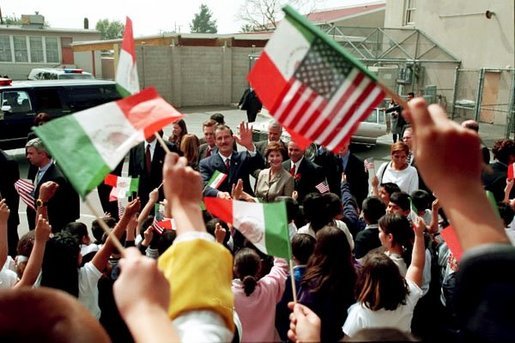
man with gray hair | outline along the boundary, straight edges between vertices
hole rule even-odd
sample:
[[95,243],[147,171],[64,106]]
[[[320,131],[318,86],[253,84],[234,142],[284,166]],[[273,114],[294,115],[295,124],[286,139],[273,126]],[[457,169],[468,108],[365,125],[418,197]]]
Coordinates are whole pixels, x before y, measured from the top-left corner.
[[[34,185],[34,196],[36,208],[43,207],[47,207],[48,220],[52,227],[52,232],[59,232],[68,222],[73,222],[80,217],[80,205],[78,195],[59,169],[57,167],[42,142],[40,138],[35,138],[26,143],[26,156],[31,165],[37,167],[37,172],[32,180]],[[47,181],[55,182],[58,186],[57,190],[51,199],[46,199],[40,198],[40,186]],[[35,220],[36,212],[28,207],[27,210],[27,217],[30,231],[35,228]]]
[[[461,123],[461,126],[468,129],[472,130],[479,134],[479,125],[477,121],[470,119],[471,120],[466,120]],[[481,150],[482,158],[485,164],[488,165],[490,162],[490,152],[488,148],[482,140],[480,139],[481,146]]]

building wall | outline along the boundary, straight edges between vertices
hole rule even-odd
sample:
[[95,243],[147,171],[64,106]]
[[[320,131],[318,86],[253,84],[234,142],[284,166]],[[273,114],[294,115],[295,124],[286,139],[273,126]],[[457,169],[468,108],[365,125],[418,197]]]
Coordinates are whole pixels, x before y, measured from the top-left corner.
[[[36,30],[32,29],[23,29],[15,26],[11,27],[2,26],[0,29],[0,35],[5,36],[23,36],[28,37],[32,36],[43,37],[58,37],[59,56],[62,64],[61,37],[71,37],[73,41],[88,41],[100,39],[100,33],[94,30],[81,32],[58,30],[52,30],[40,29]],[[0,62],[0,75],[7,75],[11,78],[17,80],[27,79],[28,74],[33,68],[44,67],[56,67],[61,63],[40,63],[20,62],[16,63],[12,62]],[[92,72],[92,63],[87,63],[80,54],[78,57],[81,62],[81,67],[85,69],[85,71]],[[98,71],[100,67],[100,54],[94,58],[99,67],[97,70]],[[78,61],[73,61],[76,66]],[[91,54],[89,58],[91,61]]]
[[175,46],[137,46],[136,51],[140,84],[142,88],[154,86],[165,100],[178,107],[193,106],[227,105],[238,102],[247,84],[246,78],[249,70],[249,54],[256,53],[261,49],[217,46],[213,47]]
[[385,10],[380,10],[382,11],[378,11],[368,14],[364,14],[335,22],[335,25],[339,26],[356,27],[383,27],[385,20]]
[[[415,28],[421,30],[462,61],[462,68],[502,68],[514,65],[515,27],[514,9],[515,5],[514,0],[433,0],[429,1],[416,1]],[[388,0],[386,6],[385,27],[391,27],[396,28],[403,27],[404,9],[404,0]],[[485,15],[486,9],[495,12],[491,19],[487,19]]]

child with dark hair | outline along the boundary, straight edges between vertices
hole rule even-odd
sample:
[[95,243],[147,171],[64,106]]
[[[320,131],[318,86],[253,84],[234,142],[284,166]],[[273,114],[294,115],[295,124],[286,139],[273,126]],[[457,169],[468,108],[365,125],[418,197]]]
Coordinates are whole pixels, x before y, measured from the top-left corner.
[[409,265],[410,265],[413,245],[413,231],[410,223],[407,218],[399,214],[388,213],[379,220],[379,238],[383,247],[386,249],[385,254],[397,265],[402,276],[405,276]]
[[[316,241],[313,237],[307,234],[296,234],[291,241],[293,260],[295,264],[293,268],[293,276],[297,291],[300,287],[301,280],[304,276],[307,264],[309,259],[313,253],[315,247]],[[289,317],[290,311],[287,306],[289,302],[293,301],[293,298],[291,282],[291,275],[289,275],[285,282],[285,290],[281,300],[276,307],[276,316],[275,325],[282,342],[283,341],[287,341],[287,332],[289,328]]]
[[411,200],[415,211],[417,215],[423,219],[426,226],[431,225],[432,219],[432,213],[431,209],[432,207],[432,203],[435,199],[430,193],[424,190],[420,189],[415,191],[411,194]]
[[234,295],[234,301],[235,309],[241,321],[243,329],[241,341],[269,342],[278,340],[275,327],[275,306],[280,300],[283,294],[288,270],[286,260],[277,258],[274,261],[274,265],[269,273],[260,279],[258,279],[261,266],[261,259],[257,253],[252,249],[248,248],[242,248],[235,254],[233,271],[235,278],[232,283],[232,291]]
[[100,247],[96,244],[92,243],[88,233],[87,227],[84,223],[80,222],[73,222],[66,224],[62,231],[68,232],[72,235],[76,237],[79,242],[80,246],[80,253],[83,257],[91,253],[95,253]]
[[316,236],[317,240],[314,251],[308,262],[305,274],[298,292],[299,302],[310,307],[321,319],[321,342],[336,342],[342,338],[343,334],[341,329],[347,315],[347,308],[355,301],[354,292],[356,277],[351,250],[346,235],[339,229],[333,226],[326,226],[317,232]]
[[[100,246],[103,242],[104,231],[100,225],[99,220],[100,219],[96,219],[92,222],[91,227],[91,229],[93,236],[95,240],[94,244]],[[111,229],[115,227],[116,223],[116,219],[110,216],[105,216],[101,218],[107,225]]]
[[[110,256],[114,248],[110,238],[106,242],[95,255],[92,260],[79,269],[78,267],[81,263],[79,240],[69,232],[65,231],[56,234],[48,241],[43,261],[41,286],[50,287],[60,289],[76,297],[93,315],[97,320],[100,316],[100,309],[98,303],[98,292],[97,283],[107,265]],[[113,230],[116,237],[120,238],[125,231],[130,219],[139,210],[140,204],[139,198],[129,203],[126,208],[125,212],[120,220]]]
[[396,328],[403,332],[409,332],[415,306],[422,295],[421,285],[424,266],[424,239],[423,235],[424,227],[422,223],[418,222],[415,226],[415,241],[412,252],[411,261],[405,277],[400,272],[393,260],[381,253],[373,253],[366,256],[358,277],[356,288],[357,303],[349,308],[347,320],[343,326],[343,330],[347,336],[353,337],[359,330],[367,328]]
[[368,197],[363,201],[362,208],[363,217],[366,224],[365,229],[361,231],[356,235],[355,240],[354,256],[358,261],[361,259],[370,251],[381,246],[381,242],[379,239],[379,233],[378,222],[381,217],[385,215],[386,211],[386,205],[377,197]]
[[382,183],[377,186],[378,187],[373,187],[373,195],[379,197],[387,206],[390,199],[390,197],[393,193],[401,191],[398,185],[394,183],[390,182],[385,182],[387,183]]

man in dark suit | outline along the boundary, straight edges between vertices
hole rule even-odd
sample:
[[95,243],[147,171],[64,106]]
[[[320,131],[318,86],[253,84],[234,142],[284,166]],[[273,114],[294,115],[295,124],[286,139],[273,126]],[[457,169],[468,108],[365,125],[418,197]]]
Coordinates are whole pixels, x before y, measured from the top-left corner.
[[214,119],[210,119],[203,122],[202,128],[204,136],[205,143],[202,143],[199,148],[199,161],[207,157],[209,157],[213,154],[217,152],[215,141],[215,137],[214,133],[215,129],[218,124]]
[[349,151],[349,141],[335,154],[322,147],[318,149],[314,162],[322,167],[331,192],[340,196],[342,174],[345,174],[346,180],[350,187],[351,194],[354,196],[359,207],[361,207],[363,200],[368,196],[368,172],[365,170],[363,161]]
[[[35,138],[26,143],[26,156],[30,163],[38,168],[37,172],[32,181],[35,185],[34,196],[36,200],[36,207],[47,206],[48,219],[54,233],[61,231],[64,226],[70,222],[73,222],[80,217],[80,206],[79,197],[77,193],[62,173],[54,163],[50,155],[39,138]],[[54,196],[47,203],[39,198],[40,186],[47,181],[52,181],[59,184]],[[27,207],[27,217],[29,225],[29,229],[33,230],[35,227],[35,211]]]
[[246,109],[248,122],[251,123],[255,121],[257,114],[262,110],[262,104],[254,90],[251,88],[247,88],[244,92],[242,96],[238,105],[242,111]]
[[[132,148],[129,153],[129,162],[128,175],[134,178],[139,177],[139,182],[138,195],[141,201],[142,209],[149,200],[149,193],[154,189],[159,187],[162,182],[163,165],[166,152],[157,140],[155,136],[151,136],[143,142]],[[165,142],[171,152],[174,152],[182,155],[176,145],[169,142]],[[159,194],[159,201],[165,197],[161,187],[160,189]]]
[[[200,161],[200,171],[205,187],[203,192],[204,196],[217,197],[229,199],[231,195],[232,186],[236,184],[240,178],[243,182],[243,190],[249,194],[254,195],[250,184],[249,175],[256,169],[264,167],[262,158],[256,150],[252,140],[252,133],[248,126],[242,122],[239,128],[240,136],[233,136],[230,128],[225,125],[220,125],[216,127],[215,134],[216,145],[219,152],[211,156]],[[227,175],[226,179],[217,189],[207,186],[210,179],[216,171],[220,172]],[[243,152],[234,151],[233,148],[234,139],[248,150]]]
[[314,192],[319,193],[316,186],[325,180],[322,168],[309,160],[304,156],[305,150],[301,149],[295,142],[291,141],[288,144],[288,154],[290,159],[284,162],[283,163],[283,168],[290,172],[290,173],[294,178],[294,188],[298,195],[298,201],[302,202],[307,194]]
[[16,250],[19,238],[17,229],[19,224],[19,217],[18,213],[19,201],[19,196],[14,187],[14,183],[20,178],[18,163],[3,151],[0,148],[0,199],[5,199],[6,203],[10,210],[10,212],[7,224],[8,236],[8,247],[9,255],[13,257],[17,255]]

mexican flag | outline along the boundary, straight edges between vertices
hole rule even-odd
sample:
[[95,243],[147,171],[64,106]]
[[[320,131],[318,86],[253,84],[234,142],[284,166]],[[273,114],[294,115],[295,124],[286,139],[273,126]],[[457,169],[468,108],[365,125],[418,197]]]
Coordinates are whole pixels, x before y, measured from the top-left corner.
[[268,255],[290,259],[291,257],[291,247],[289,239],[286,207],[284,202],[270,203],[256,203],[216,198],[212,197],[205,197],[204,202],[208,211],[215,216],[226,222],[231,224],[238,230],[253,244],[264,253]]
[[304,147],[315,142],[337,152],[350,138],[361,122],[369,116],[374,108],[383,100],[385,94],[375,77],[356,59],[348,53],[337,43],[287,5],[284,9],[285,16],[268,42],[248,76],[248,80],[265,106],[277,121],[287,129],[296,143]]
[[45,125],[33,128],[75,189],[83,198],[94,188],[103,181],[106,175],[118,165],[132,147],[143,141],[165,126],[180,119],[183,115],[161,98],[154,88],[148,88],[136,94],[118,101],[108,103],[53,120]]
[[108,174],[104,181],[105,184],[113,187],[110,194],[110,201],[114,201],[117,199],[125,198],[129,196],[133,192],[138,192],[139,182],[139,178],[124,177],[111,174]]
[[122,96],[127,96],[139,92],[140,89],[137,68],[135,49],[135,45],[133,36],[132,23],[131,19],[127,16],[121,50],[120,49],[118,64],[115,79],[119,91]]
[[227,174],[225,174],[217,170],[216,169],[212,176],[209,180],[207,184],[207,186],[211,187],[215,189],[219,189],[217,188],[224,182],[227,177]]

